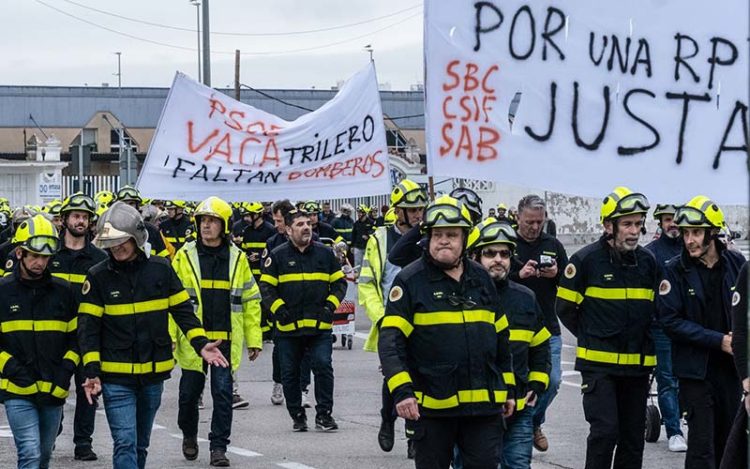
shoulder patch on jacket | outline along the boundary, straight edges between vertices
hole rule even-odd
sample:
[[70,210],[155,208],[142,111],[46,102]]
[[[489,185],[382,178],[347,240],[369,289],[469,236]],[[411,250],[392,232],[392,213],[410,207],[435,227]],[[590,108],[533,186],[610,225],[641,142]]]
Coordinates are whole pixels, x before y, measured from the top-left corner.
[[399,286],[395,286],[391,288],[389,295],[389,300],[393,302],[395,302],[401,299],[403,295],[403,291],[401,287]]
[[659,295],[664,296],[670,293],[671,289],[671,284],[667,279],[663,279],[665,280],[662,280],[659,286]]
[[736,290],[733,294],[732,299],[732,306],[735,306],[739,304],[741,299],[741,296],[739,292],[737,291]]
[[272,264],[272,260],[271,257],[267,257],[265,262],[264,265],[266,268],[268,267]]
[[10,259],[8,259],[5,265],[5,269],[9,269],[13,267],[13,261]]
[[82,286],[82,294],[85,295],[90,291],[91,287],[89,280],[85,280]]
[[575,265],[573,263],[569,263],[565,269],[564,274],[566,278],[570,279],[574,278],[577,272]]

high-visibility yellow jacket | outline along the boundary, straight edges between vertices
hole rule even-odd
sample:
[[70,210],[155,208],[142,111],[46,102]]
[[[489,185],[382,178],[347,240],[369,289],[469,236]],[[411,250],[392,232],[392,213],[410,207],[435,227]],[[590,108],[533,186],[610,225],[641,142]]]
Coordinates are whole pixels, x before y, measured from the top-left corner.
[[357,282],[358,286],[358,303],[363,306],[372,323],[368,337],[363,347],[365,351],[377,352],[379,322],[385,314],[384,294],[381,290],[381,284],[384,266],[387,260],[387,230],[392,228],[380,226],[368,240],[362,265]]
[[[262,349],[260,292],[251,272],[247,258],[241,250],[230,243],[229,280],[226,290],[230,297],[232,319],[231,324],[231,333],[219,331],[206,331],[209,340],[231,340],[231,365],[233,372],[238,369],[243,353],[243,340],[248,348]],[[185,289],[193,301],[198,319],[203,322],[201,287],[209,288],[202,281],[196,241],[185,244],[175,255],[173,266]],[[196,354],[189,341],[173,321],[170,321],[170,334],[176,346],[174,356],[181,368],[189,370],[203,372],[202,358]],[[214,289],[220,286],[210,285]]]

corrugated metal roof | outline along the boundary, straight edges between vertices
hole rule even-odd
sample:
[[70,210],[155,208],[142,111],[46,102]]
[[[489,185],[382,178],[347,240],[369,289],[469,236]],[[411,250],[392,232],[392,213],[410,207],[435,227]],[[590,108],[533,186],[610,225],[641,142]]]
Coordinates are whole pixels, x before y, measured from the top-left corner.
[[[165,88],[64,87],[22,86],[0,86],[0,127],[33,127],[29,114],[42,127],[82,128],[96,112],[109,111],[130,128],[155,128],[169,90]],[[384,114],[392,117],[420,114],[424,112],[423,92],[407,91],[380,91]],[[332,90],[261,90],[266,94],[309,109],[317,109],[332,98],[337,92]],[[292,120],[307,112],[260,95],[252,90],[243,90],[241,92],[241,101],[287,120]],[[396,120],[399,126],[406,129],[424,129],[424,117]],[[223,93],[233,96],[234,90],[221,89]]]

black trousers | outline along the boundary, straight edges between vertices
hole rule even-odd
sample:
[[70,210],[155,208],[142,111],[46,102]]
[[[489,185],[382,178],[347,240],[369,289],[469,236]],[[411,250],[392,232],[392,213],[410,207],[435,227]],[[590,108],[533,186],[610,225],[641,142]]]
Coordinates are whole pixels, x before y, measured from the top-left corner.
[[73,428],[74,436],[73,440],[76,449],[92,448],[92,436],[95,429],[96,403],[89,405],[82,383],[86,380],[80,365],[76,370],[74,377],[76,386],[76,404],[74,416]]
[[727,356],[728,360],[713,360],[709,362],[705,380],[679,379],[679,397],[681,409],[688,424],[688,448],[685,461],[685,469],[715,469],[719,467],[726,443],[739,406],[741,394],[741,384],[733,367],[731,357]]
[[[210,375],[211,393],[213,401],[213,409],[209,436],[210,444],[210,450],[220,449],[226,451],[230,441],[233,412],[232,403],[233,382],[230,368],[210,366]],[[199,413],[198,404],[200,397],[204,390],[206,374],[190,370],[183,370],[179,385],[178,412],[178,425],[185,437],[196,437],[198,433]],[[204,371],[208,365],[204,364]]]
[[720,469],[748,468],[748,452],[747,444],[748,436],[747,432],[748,424],[748,415],[743,403],[739,408],[727,441],[721,462]]
[[503,427],[502,417],[499,413],[495,416],[483,417],[468,417],[434,418],[422,417],[414,423],[414,442],[416,455],[415,459],[416,469],[449,469],[453,457],[454,445],[461,451],[464,469],[497,469],[497,456],[502,441]]
[[582,372],[582,383],[583,405],[585,417],[590,426],[587,442],[586,460],[585,469],[611,468],[616,469],[642,469],[644,442],[645,420],[649,380],[648,375],[633,377],[625,377],[598,373]]

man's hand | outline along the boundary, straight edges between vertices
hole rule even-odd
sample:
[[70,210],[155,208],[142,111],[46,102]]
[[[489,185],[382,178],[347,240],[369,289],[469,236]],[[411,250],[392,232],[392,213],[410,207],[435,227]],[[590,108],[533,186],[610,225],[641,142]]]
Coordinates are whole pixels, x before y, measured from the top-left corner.
[[229,366],[228,362],[224,356],[218,348],[222,342],[221,338],[216,341],[207,343],[203,348],[200,353],[204,360],[210,365],[215,366],[219,366],[225,368]]
[[554,278],[557,276],[558,272],[558,266],[556,262],[554,262],[553,266],[549,267],[546,267],[539,270],[539,274],[541,277],[548,278]]
[[[745,396],[744,399],[744,403],[745,409],[748,414],[749,417],[750,415],[750,396]],[[742,383],[743,385],[743,390],[747,392],[748,391],[750,391],[750,378],[745,378]]]
[[539,272],[536,267],[538,263],[534,260],[530,259],[527,262],[519,272],[519,278],[523,279],[536,276],[537,277],[539,276]]
[[86,378],[83,384],[84,389],[86,398],[89,404],[93,405],[98,395],[101,391],[101,383],[99,377],[93,378]]
[[512,416],[515,409],[515,405],[516,405],[515,399],[507,399],[503,405],[503,410],[502,415],[504,418],[508,418]]
[[403,400],[396,404],[397,415],[407,420],[418,420],[420,417],[416,398],[407,398]]
[[255,262],[259,260],[260,259],[260,255],[256,252],[253,252],[248,255],[249,262]]
[[721,350],[731,355],[733,355],[732,346],[732,334],[730,331],[729,334],[723,336],[722,342],[721,345]]
[[255,360],[259,357],[261,353],[261,349],[257,348],[248,348],[248,358],[251,362]]
[[528,407],[533,407],[536,405],[538,398],[537,394],[533,391],[528,391],[525,397],[526,405]]

